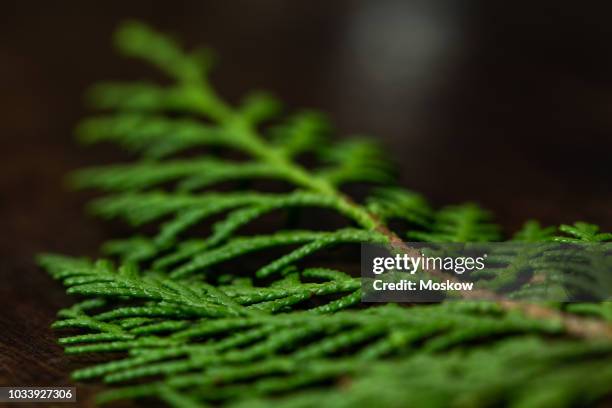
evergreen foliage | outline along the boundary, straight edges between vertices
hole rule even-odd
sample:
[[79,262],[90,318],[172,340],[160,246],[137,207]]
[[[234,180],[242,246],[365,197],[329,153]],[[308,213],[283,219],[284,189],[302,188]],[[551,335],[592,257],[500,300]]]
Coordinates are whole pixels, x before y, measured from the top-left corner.
[[[330,139],[331,128],[322,114],[306,111],[284,118],[278,101],[264,93],[251,94],[235,108],[218,97],[207,79],[213,62],[208,50],[183,51],[175,40],[135,21],[122,25],[115,38],[120,52],[155,65],[173,81],[167,86],[144,82],[100,84],[89,94],[93,106],[107,113],[84,121],[77,130],[84,143],[112,142],[139,156],[135,162],[85,169],[70,178],[76,187],[94,187],[109,194],[93,201],[90,210],[101,217],[122,219],[135,228],[134,236],[108,242],[102,247],[109,259],[94,261],[57,255],[40,255],[39,263],[81,301],[59,313],[55,328],[72,330],[59,341],[70,354],[109,353],[109,361],[78,369],[72,376],[77,381],[99,379],[114,386],[98,396],[101,402],[152,396],[174,407],[194,407],[219,404],[262,407],[275,403],[281,406],[488,406],[500,404],[527,407],[570,406],[597,402],[610,395],[612,380],[611,304],[533,305],[509,301],[452,302],[406,307],[393,304],[367,308],[360,307],[360,280],[328,256],[335,248],[368,242],[395,243],[403,238],[442,242],[489,242],[503,239],[499,228],[491,220],[491,215],[473,203],[434,210],[422,196],[393,185],[394,170],[377,145],[363,138],[334,143]],[[596,226],[582,223],[552,229],[531,221],[512,238],[517,242],[602,242],[612,240],[612,234],[601,233]],[[311,219],[306,228],[281,222],[278,229],[264,233],[268,217],[312,208],[323,209],[341,216],[343,226],[327,226]],[[350,198],[341,189],[354,182],[378,184],[362,204]],[[516,279],[515,264],[490,283],[499,286]],[[286,192],[266,191],[258,182],[265,179],[289,186]],[[306,153],[316,163],[304,168],[296,159]],[[393,232],[389,224],[399,220],[404,230]]]

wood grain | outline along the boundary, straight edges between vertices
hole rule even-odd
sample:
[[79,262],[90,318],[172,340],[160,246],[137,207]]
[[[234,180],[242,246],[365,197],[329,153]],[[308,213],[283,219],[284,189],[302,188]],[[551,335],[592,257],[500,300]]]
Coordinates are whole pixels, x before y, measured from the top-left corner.
[[[421,97],[419,115],[409,109],[410,84],[397,84],[375,95],[356,94],[352,91],[377,85],[375,78],[359,77],[347,37],[363,16],[365,4],[384,3],[341,1],[286,2],[273,0],[258,2],[247,1],[139,2],[41,2],[35,7],[27,2],[15,2],[0,14],[0,385],[68,385],[70,371],[89,359],[66,357],[56,343],[56,334],[49,327],[58,309],[72,303],[58,285],[34,264],[34,254],[44,251],[93,256],[102,240],[123,233],[123,227],[101,223],[82,214],[89,194],[66,192],[62,177],[76,167],[126,158],[110,148],[80,149],[72,142],[72,127],[84,114],[82,91],[95,80],[139,78],[150,72],[137,63],[116,58],[110,46],[110,34],[118,21],[134,16],[181,34],[189,44],[206,42],[217,50],[222,60],[214,79],[224,94],[235,100],[251,87],[271,89],[292,106],[318,107],[328,112],[342,133],[357,131],[378,135],[400,164],[403,184],[432,198],[436,205],[476,199],[495,212],[506,231],[514,231],[526,218],[539,218],[552,225],[582,219],[612,228],[612,164],[611,160],[612,53],[607,39],[612,33],[608,18],[612,5],[580,7],[573,2],[539,2],[526,8],[518,2],[475,1],[469,15],[461,17],[462,32],[453,48],[463,50],[431,92]],[[94,386],[78,385],[78,406],[89,407]],[[552,14],[546,4],[555,6]]]

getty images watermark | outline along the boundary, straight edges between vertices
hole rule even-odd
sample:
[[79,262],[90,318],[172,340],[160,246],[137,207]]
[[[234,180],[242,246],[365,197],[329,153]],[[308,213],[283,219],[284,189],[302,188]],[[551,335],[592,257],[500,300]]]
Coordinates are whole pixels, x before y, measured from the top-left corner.
[[362,302],[433,302],[448,299],[483,299],[500,298],[570,302],[612,300],[612,243],[521,243],[515,242],[493,243],[453,243],[437,244],[408,242],[401,245],[386,246],[377,244],[361,244]]

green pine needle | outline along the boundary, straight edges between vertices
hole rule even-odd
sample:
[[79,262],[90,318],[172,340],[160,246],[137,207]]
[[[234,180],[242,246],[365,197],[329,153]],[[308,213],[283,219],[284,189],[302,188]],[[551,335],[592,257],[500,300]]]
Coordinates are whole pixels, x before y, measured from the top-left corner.
[[[567,305],[564,310],[518,302],[454,302],[406,307],[390,304],[378,307],[360,307],[361,282],[351,274],[356,263],[330,262],[337,247],[349,246],[357,252],[360,243],[396,243],[401,237],[421,241],[454,242],[493,242],[503,238],[488,212],[471,203],[434,210],[421,196],[393,185],[394,171],[380,147],[363,138],[334,143],[325,116],[309,110],[283,118],[280,103],[266,93],[250,93],[238,107],[230,106],[216,94],[208,80],[213,58],[208,50],[184,51],[176,40],[137,22],[127,22],[118,29],[115,41],[122,54],[149,62],[170,77],[171,85],[108,82],[95,86],[89,94],[91,105],[108,113],[83,121],[76,132],[83,143],[110,142],[141,156],[134,162],[84,169],[71,176],[73,186],[95,188],[110,194],[94,200],[89,209],[99,217],[123,219],[134,228],[134,235],[109,241],[102,246],[109,259],[93,261],[56,255],[41,255],[38,262],[80,302],[59,312],[54,328],[71,332],[59,340],[67,354],[103,353],[109,361],[83,367],[72,374],[75,381],[102,381],[112,386],[98,397],[103,404],[120,399],[154,398],[172,407],[235,406],[347,407],[352,406],[508,406],[539,407],[593,404],[610,395],[612,352],[610,302]],[[612,240],[612,234],[599,232],[599,227],[584,223],[545,229],[532,220],[512,238],[517,242],[602,242]],[[324,209],[337,215],[343,225],[326,225],[317,219],[306,220],[307,227],[283,224],[270,229],[267,217],[273,214],[294,217],[298,209]],[[488,282],[493,290],[514,283],[524,272],[525,258],[517,257]],[[377,185],[362,204],[350,198],[339,189],[352,182]],[[279,181],[291,187],[285,192],[265,192],[255,183],[261,179]],[[297,159],[307,152],[313,165],[301,166]],[[538,267],[552,269],[559,266],[544,258]],[[389,222],[405,223],[401,231],[393,231]],[[507,253],[497,253],[498,260],[509,259]]]

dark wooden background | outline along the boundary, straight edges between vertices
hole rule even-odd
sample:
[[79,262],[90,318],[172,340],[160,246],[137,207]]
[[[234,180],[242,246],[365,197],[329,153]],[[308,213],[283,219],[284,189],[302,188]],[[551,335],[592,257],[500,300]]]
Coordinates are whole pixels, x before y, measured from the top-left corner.
[[[35,252],[59,251],[77,255],[93,255],[101,241],[112,234],[109,227],[82,214],[86,193],[69,193],[63,188],[62,177],[70,170],[83,165],[110,161],[119,156],[111,149],[80,149],[71,141],[71,129],[84,114],[81,92],[97,79],[133,79],[150,72],[137,63],[116,58],[110,46],[110,34],[119,20],[136,17],[178,34],[190,45],[207,44],[216,49],[221,61],[213,77],[224,95],[235,101],[250,88],[268,88],[287,102],[289,108],[312,107],[328,111],[341,134],[364,133],[377,136],[401,167],[403,184],[428,196],[437,206],[472,199],[493,210],[508,233],[516,230],[525,219],[535,217],[551,225],[585,219],[612,230],[611,148],[612,144],[612,7],[603,2],[517,1],[315,1],[247,0],[243,1],[144,2],[136,1],[3,2],[0,17],[0,330],[0,385],[64,384],[78,361],[63,356],[49,327],[57,309],[70,303],[59,287],[32,263]],[[88,395],[91,388],[81,387],[78,395]]]

